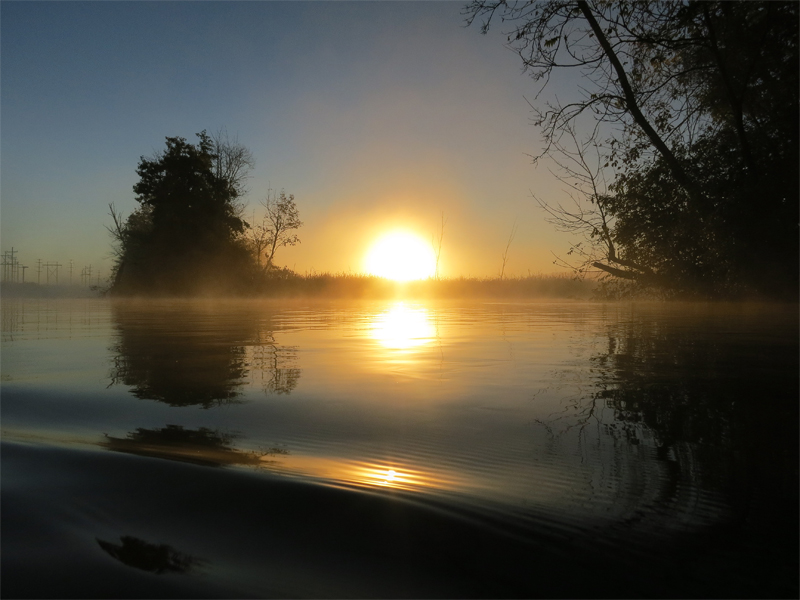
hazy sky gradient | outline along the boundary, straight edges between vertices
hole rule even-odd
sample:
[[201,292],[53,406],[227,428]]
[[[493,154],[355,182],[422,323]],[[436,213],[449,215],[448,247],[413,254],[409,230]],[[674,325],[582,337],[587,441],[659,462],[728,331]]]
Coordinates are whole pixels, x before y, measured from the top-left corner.
[[184,136],[194,143],[196,131],[224,128],[252,150],[256,160],[246,200],[255,208],[271,186],[294,194],[305,226],[300,230],[302,245],[279,251],[276,261],[300,271],[361,271],[367,246],[382,232],[399,226],[413,229],[428,240],[438,229],[442,211],[447,219],[441,265],[443,275],[496,276],[514,219],[519,224],[506,273],[555,272],[550,251],[565,252],[569,243],[552,229],[530,196],[530,190],[554,199],[562,187],[544,167],[534,168],[528,153],[535,153],[540,143],[525,97],[533,98],[537,85],[521,71],[519,58],[505,48],[500,30],[482,37],[477,27],[464,28],[463,3],[293,2],[5,2],[0,3],[2,96],[2,251],[15,247],[31,281],[36,259],[76,262],[76,274],[85,263],[110,269],[107,206],[111,201],[127,215],[136,207],[133,191],[139,157],[163,148],[165,136]]

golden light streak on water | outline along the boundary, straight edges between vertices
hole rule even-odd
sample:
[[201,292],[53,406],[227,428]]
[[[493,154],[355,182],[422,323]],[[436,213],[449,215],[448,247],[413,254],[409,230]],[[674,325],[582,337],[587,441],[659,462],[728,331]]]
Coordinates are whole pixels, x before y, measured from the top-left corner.
[[435,338],[436,332],[428,311],[423,308],[412,308],[401,302],[392,307],[387,311],[376,316],[372,323],[371,336],[387,348],[394,349],[408,349],[431,343]]
[[452,491],[469,487],[467,480],[463,481],[434,471],[417,469],[412,466],[393,462],[370,462],[342,458],[295,455],[282,456],[271,468],[291,474],[323,480],[336,485],[391,489],[407,491]]

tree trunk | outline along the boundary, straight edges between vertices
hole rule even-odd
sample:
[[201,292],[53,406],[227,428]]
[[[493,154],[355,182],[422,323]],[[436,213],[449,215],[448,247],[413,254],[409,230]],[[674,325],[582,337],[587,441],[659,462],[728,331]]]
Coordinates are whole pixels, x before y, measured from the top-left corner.
[[699,200],[701,199],[697,185],[686,172],[680,162],[655,130],[641,111],[626,73],[620,61],[607,39],[585,0],[579,0],[577,4],[597,38],[604,52],[609,59],[615,71],[624,94],[626,106],[634,120],[644,132],[664,159],[676,180],[691,195]]

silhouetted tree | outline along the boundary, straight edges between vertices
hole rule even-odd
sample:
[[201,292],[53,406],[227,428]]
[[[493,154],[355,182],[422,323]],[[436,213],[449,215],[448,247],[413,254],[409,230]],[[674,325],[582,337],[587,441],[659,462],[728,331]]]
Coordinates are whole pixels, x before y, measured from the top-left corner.
[[243,289],[250,281],[254,266],[242,237],[246,224],[241,218],[241,208],[235,203],[242,191],[244,172],[252,161],[247,150],[218,137],[216,142],[203,131],[198,134],[198,143],[194,145],[179,137],[166,137],[166,149],[149,159],[142,157],[137,169],[140,179],[133,188],[140,206],[127,220],[112,209],[114,225],[110,228],[112,236],[117,243],[117,258],[112,286],[112,291],[146,293],[189,293],[216,289],[227,292]]
[[249,176],[249,172],[255,165],[255,161],[251,151],[238,141],[238,137],[231,138],[225,129],[221,129],[212,136],[214,160],[213,166],[216,177],[227,181],[237,199],[241,198],[248,192],[245,183]]
[[263,270],[268,271],[274,268],[274,257],[278,248],[286,246],[293,246],[301,242],[295,231],[304,224],[299,218],[299,213],[292,194],[288,195],[282,190],[281,193],[269,192],[266,197],[261,203],[265,210],[261,223],[253,226],[249,236],[251,245],[259,259],[259,263],[264,262]]
[[[786,2],[650,2],[564,1],[507,3],[500,0],[475,0],[466,9],[468,23],[484,17],[483,32],[498,17],[512,26],[508,40],[534,78],[546,83],[554,71],[568,66],[584,75],[575,101],[534,107],[545,141],[544,155],[559,157],[582,173],[609,182],[601,192],[581,190],[577,209],[548,205],[558,224],[586,234],[602,251],[601,261],[587,253],[588,264],[614,276],[683,293],[726,295],[754,292],[796,294],[798,274],[798,4]],[[594,163],[576,153],[590,141],[597,152]],[[576,140],[573,132],[582,130],[584,137]]]

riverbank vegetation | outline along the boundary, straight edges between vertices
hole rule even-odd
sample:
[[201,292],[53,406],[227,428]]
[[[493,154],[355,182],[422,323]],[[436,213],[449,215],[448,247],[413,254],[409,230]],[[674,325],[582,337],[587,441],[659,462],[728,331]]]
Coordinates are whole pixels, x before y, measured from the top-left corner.
[[[533,78],[543,84],[531,106],[543,135],[543,149],[538,157],[553,161],[572,195],[566,202],[534,196],[556,228],[576,235],[573,248],[561,263],[578,274],[602,271],[619,294],[654,290],[665,297],[798,299],[799,120],[798,2],[626,2],[554,0],[507,3],[503,0],[473,0],[464,10],[468,23],[480,22],[484,33],[492,26],[503,27],[509,43]],[[576,75],[574,93],[565,101],[565,90],[545,102],[544,87],[566,70]]]
[[533,299],[537,298],[590,299],[596,286],[594,281],[577,279],[568,274],[556,275],[532,275],[524,277],[484,278],[435,278],[399,282],[371,275],[318,273],[298,274],[288,270],[279,270],[271,273],[265,278],[257,292],[260,296],[289,297],[372,298],[379,299],[401,297],[424,299],[476,298],[495,299]]

